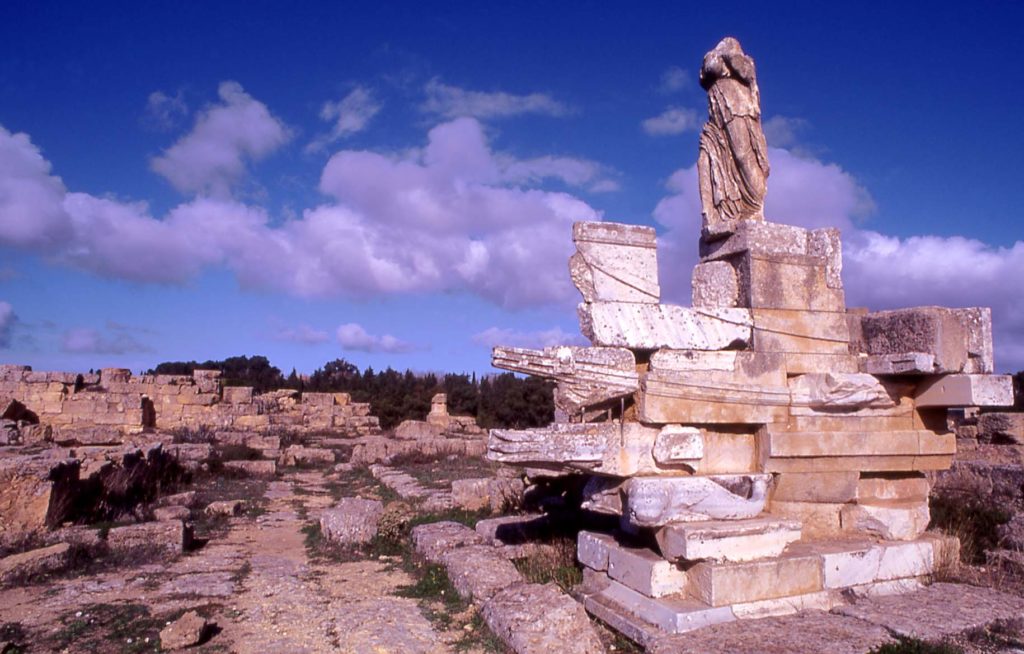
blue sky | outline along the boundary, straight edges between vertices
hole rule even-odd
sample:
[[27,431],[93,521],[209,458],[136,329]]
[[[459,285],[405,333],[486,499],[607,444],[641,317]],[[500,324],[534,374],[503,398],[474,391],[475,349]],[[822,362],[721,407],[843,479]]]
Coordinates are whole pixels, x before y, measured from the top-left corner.
[[758,3],[716,11],[706,3],[299,3],[35,3],[0,6],[0,362],[28,363],[39,369],[82,369],[112,365],[143,369],[163,360],[266,354],[280,368],[308,372],[336,356],[373,367],[487,371],[491,344],[545,345],[579,338],[566,266],[572,219],[603,219],[657,226],[665,300],[686,304],[699,224],[693,168],[706,99],[695,78],[703,54],[725,35],[735,35],[756,61],[772,167],[766,213],[775,222],[843,228],[848,305],[878,308],[920,305],[994,307],[997,369],[1024,369],[1024,243],[1019,212],[1023,56],[1017,43],[1023,10],[1015,3],[920,3]]

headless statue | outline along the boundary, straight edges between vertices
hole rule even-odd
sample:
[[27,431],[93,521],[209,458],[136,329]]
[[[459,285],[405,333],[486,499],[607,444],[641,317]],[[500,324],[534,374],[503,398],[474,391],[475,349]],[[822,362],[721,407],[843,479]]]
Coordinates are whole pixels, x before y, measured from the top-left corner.
[[746,55],[736,39],[727,37],[705,55],[700,73],[700,84],[708,93],[709,118],[700,136],[698,171],[703,220],[702,230],[705,237],[712,239],[732,233],[739,220],[764,220],[763,207],[769,172],[766,142],[760,120],[760,100],[753,59]]

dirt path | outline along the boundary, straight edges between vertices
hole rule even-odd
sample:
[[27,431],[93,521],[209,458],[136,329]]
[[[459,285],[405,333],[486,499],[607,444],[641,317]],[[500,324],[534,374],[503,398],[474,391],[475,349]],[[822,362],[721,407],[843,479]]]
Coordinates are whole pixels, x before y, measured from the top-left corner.
[[232,530],[230,539],[241,544],[249,555],[249,572],[233,601],[238,617],[224,626],[218,640],[232,642],[231,651],[243,654],[256,654],[270,651],[285,654],[314,654],[322,652],[383,653],[429,653],[449,651],[413,600],[391,596],[395,589],[413,582],[409,576],[378,560],[335,563],[309,560],[302,529],[322,509],[333,504],[319,473],[301,473],[291,478],[271,484],[266,494],[268,511],[254,522]]
[[436,631],[415,600],[393,595],[398,588],[415,582],[409,575],[387,560],[334,561],[308,557],[303,527],[316,520],[319,511],[335,503],[326,486],[324,471],[291,471],[267,487],[261,515],[230,518],[227,530],[201,548],[171,562],[120,567],[86,575],[57,578],[45,583],[0,590],[0,623],[17,624],[28,634],[27,651],[158,652],[158,632],[170,618],[194,608],[216,621],[220,631],[196,654],[219,652],[295,654],[342,653],[365,654],[431,654],[451,651],[459,635]]

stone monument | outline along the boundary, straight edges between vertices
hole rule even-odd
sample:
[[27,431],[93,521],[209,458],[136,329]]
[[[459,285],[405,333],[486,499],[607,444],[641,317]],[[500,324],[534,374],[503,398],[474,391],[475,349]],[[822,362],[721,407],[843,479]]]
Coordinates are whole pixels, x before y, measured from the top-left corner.
[[691,308],[660,303],[655,230],[649,227],[601,222],[575,223],[570,275],[584,298],[578,309],[581,330],[593,346],[530,349],[496,347],[492,355],[495,367],[555,379],[556,422],[544,429],[490,431],[488,458],[550,474],[585,475],[584,510],[614,516],[618,528],[580,532],[577,558],[585,566],[584,603],[588,610],[642,644],[657,634],[682,632],[724,621],[835,607],[857,596],[911,591],[957,554],[956,539],[929,532],[928,473],[950,467],[956,442],[947,425],[947,408],[1011,405],[1011,377],[993,375],[990,310],[926,307],[877,312],[846,308],[841,274],[841,246],[838,229],[811,230],[764,220],[762,209],[768,171],[753,62],[734,39],[725,39],[705,58],[701,81],[709,93],[709,121],[701,138],[699,166],[704,219]]

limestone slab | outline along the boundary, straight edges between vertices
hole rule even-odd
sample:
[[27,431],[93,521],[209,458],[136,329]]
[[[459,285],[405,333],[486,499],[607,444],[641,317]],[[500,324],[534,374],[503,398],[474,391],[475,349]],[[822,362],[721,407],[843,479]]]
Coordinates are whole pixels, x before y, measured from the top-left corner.
[[742,383],[717,382],[711,385],[692,378],[683,380],[676,375],[665,374],[652,371],[643,377],[637,407],[640,420],[654,424],[682,423],[697,424],[764,424],[784,421],[787,417],[788,392],[782,387],[772,389],[752,388]]
[[608,558],[607,573],[610,578],[648,597],[657,598],[684,592],[687,584],[687,574],[676,565],[646,548],[627,547],[613,541],[608,544]]
[[739,306],[739,281],[736,270],[728,261],[714,261],[696,264],[691,277],[692,293],[691,305],[695,307],[734,307]]
[[807,255],[767,255],[755,253],[749,253],[735,258],[735,264],[739,272],[739,306],[755,308],[845,312],[845,301],[842,286],[830,287],[824,258]]
[[882,432],[780,432],[769,428],[767,432],[771,458],[804,457],[902,456],[950,454],[955,453],[955,434],[938,434],[925,430]]
[[670,466],[682,463],[688,463],[692,465],[704,457],[704,439],[700,429],[693,427],[686,427],[679,425],[667,425],[660,430],[655,440],[652,455],[656,463],[662,466]]
[[873,501],[886,500],[926,500],[930,491],[930,485],[927,478],[920,474],[902,475],[862,475],[856,485],[856,495],[858,499],[869,503]]
[[[596,596],[608,605],[626,613],[641,617],[667,633],[685,633],[711,625],[736,620],[730,607],[712,607],[695,599],[682,596],[676,596],[653,599],[648,597],[614,581],[610,581]],[[589,603],[586,607],[591,610]]]
[[793,472],[830,472],[843,471],[888,472],[946,470],[953,464],[953,454],[939,455],[845,456],[821,456],[817,457],[771,458],[766,460],[764,467],[765,471],[778,473]]
[[493,633],[503,640],[517,654],[545,654],[556,651],[566,654],[602,654],[605,650],[597,633],[582,607],[553,583],[545,584],[519,584],[497,592],[482,607],[481,614]]
[[449,578],[461,597],[479,604],[487,601],[499,591],[522,582],[522,577],[514,565],[498,553],[498,549],[488,545],[467,545],[456,550],[449,551],[441,555],[440,560],[447,570]]
[[814,311],[800,310],[756,308],[751,310],[753,325],[753,349],[762,352],[773,352],[836,355],[848,355],[850,335],[845,312]]
[[697,599],[712,606],[722,606],[813,593],[823,590],[823,578],[821,558],[815,555],[786,555],[777,558],[746,562],[730,563],[700,562],[689,568],[690,591]]
[[715,240],[701,239],[700,246],[701,261],[710,261],[728,258],[741,253],[751,252],[763,255],[806,255],[808,251],[808,230],[796,226],[767,221],[761,222],[745,221],[736,225],[735,231],[726,238]]
[[712,520],[735,520],[751,518],[761,513],[767,499],[767,487],[771,475],[723,475],[710,477],[635,477],[626,484],[627,514],[630,523],[639,526],[660,526],[675,522],[690,522]]
[[805,537],[817,538],[822,537],[832,537],[841,533],[841,525],[840,514],[844,504],[838,503],[779,501],[772,501],[768,506],[769,513],[779,517],[799,521],[802,526],[802,532]]
[[608,567],[609,550],[617,544],[613,536],[589,531],[581,530],[577,537],[577,558],[581,564],[591,569],[599,571],[606,571]]
[[655,534],[661,553],[666,559],[692,561],[703,560],[726,561],[744,561],[779,556],[789,544],[799,539],[801,534],[799,522],[768,517],[758,517],[746,520],[697,522],[669,525],[658,530]]
[[601,301],[651,303],[656,304],[660,298],[655,230],[651,227],[605,222],[578,222],[573,225],[573,239],[577,250],[570,260],[569,266],[571,279],[583,296],[585,302],[596,302]]
[[834,609],[838,613],[882,626],[900,636],[931,641],[938,641],[972,630],[982,628],[997,620],[1018,620],[1024,617],[1024,605],[1018,597],[989,588],[949,583],[936,583],[909,594],[879,597]]
[[749,310],[734,308],[686,308],[674,305],[613,302],[580,303],[578,311],[582,333],[596,346],[619,347],[641,350],[655,350],[661,348],[718,350],[745,345],[750,341],[752,324]]
[[841,503],[852,501],[857,498],[859,475],[858,471],[844,471],[840,472],[796,473],[782,473],[775,476],[772,492],[772,501],[779,501]]
[[967,342],[968,360],[962,372],[973,374],[982,374],[994,372],[994,365],[991,309],[987,307],[973,307],[971,308],[957,308],[951,309],[954,316],[959,320],[967,335]]
[[919,352],[907,352],[905,353],[883,354],[873,354],[865,356],[861,362],[862,371],[874,375],[915,375],[934,374],[936,367],[934,354]]
[[827,652],[831,654],[864,654],[894,640],[887,630],[877,625],[854,618],[815,611],[809,611],[787,616],[740,621],[712,626],[694,633],[664,637],[651,642],[647,649],[650,654],[677,654],[681,652],[699,652],[703,654],[737,654],[743,652],[755,652],[767,654],[805,654],[813,652]]
[[812,353],[782,352],[785,368],[789,374],[801,374],[819,372],[826,370],[838,373],[851,373],[862,372],[858,356],[847,352],[830,354]]
[[915,397],[915,402],[918,407],[964,407],[977,406],[1008,407],[1014,404],[1012,377],[1008,375],[985,375],[954,374],[935,377],[922,383]]
[[790,615],[800,612],[811,611],[826,611],[842,603],[842,599],[834,593],[829,591],[820,591],[798,595],[734,604],[730,607],[738,619],[760,619],[768,617]]
[[824,587],[828,589],[839,589],[873,583],[877,580],[883,549],[880,545],[867,544],[862,547],[856,548],[842,548],[837,546],[835,551],[826,551],[822,553],[824,576]]
[[952,310],[940,307],[918,307],[869,313],[861,318],[865,354],[876,355],[922,353],[934,356],[934,372],[962,372],[969,358],[967,347],[969,336],[964,324]]
[[912,540],[918,538],[927,528],[930,518],[927,500],[910,501],[904,500],[895,500],[885,501],[881,500],[868,503],[846,504],[841,513],[841,522],[844,530],[871,534],[890,540]]

